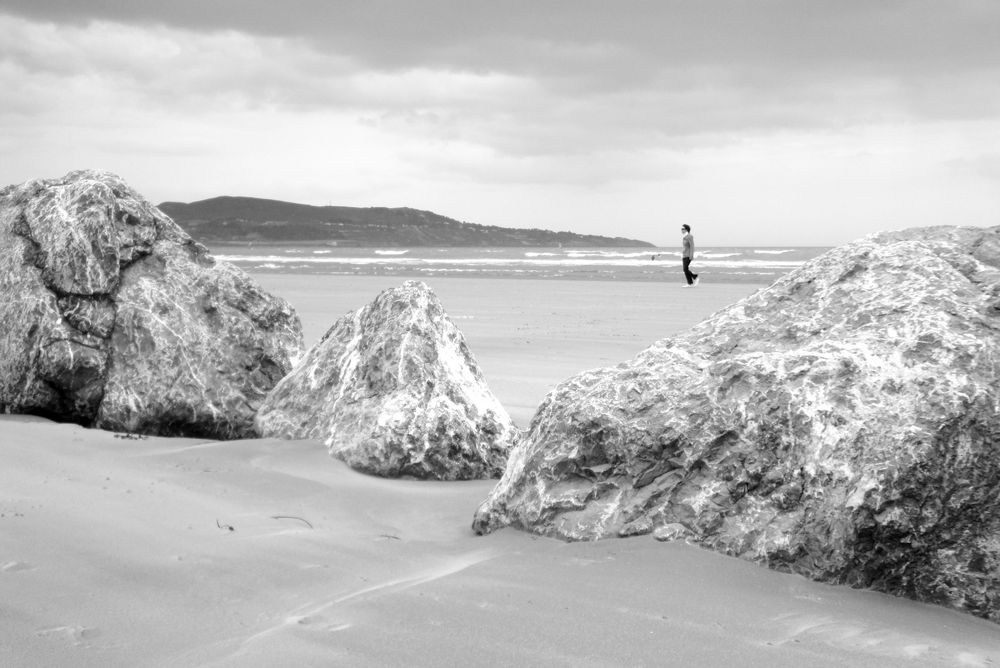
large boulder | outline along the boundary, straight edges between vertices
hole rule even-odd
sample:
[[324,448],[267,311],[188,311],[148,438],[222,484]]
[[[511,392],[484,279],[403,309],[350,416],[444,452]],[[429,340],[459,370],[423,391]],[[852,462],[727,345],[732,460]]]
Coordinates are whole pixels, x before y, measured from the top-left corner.
[[519,432],[487,386],[485,380],[460,331],[448,317],[436,295],[422,282],[408,281],[400,287],[381,292],[372,303],[338,320],[302,361],[270,394],[256,417],[263,436],[318,439],[328,445],[331,454],[360,471],[385,477],[408,476],[424,479],[450,480],[500,477],[508,453]]
[[661,341],[617,367],[585,372],[560,384],[544,400],[497,486],[474,515],[473,529],[482,534],[508,525],[573,541],[652,533],[663,541],[676,538],[823,581],[866,587],[949,606],[1000,621],[1000,258],[1000,229],[938,227],[875,235],[829,252],[679,336]]
[[205,249],[116,175],[97,171],[77,171],[58,179],[32,181],[0,190],[0,351],[0,411],[35,414],[101,428],[153,434],[235,438],[254,436],[253,417],[264,397],[303,352],[302,333],[298,317],[285,301],[267,294],[235,266],[214,260]]

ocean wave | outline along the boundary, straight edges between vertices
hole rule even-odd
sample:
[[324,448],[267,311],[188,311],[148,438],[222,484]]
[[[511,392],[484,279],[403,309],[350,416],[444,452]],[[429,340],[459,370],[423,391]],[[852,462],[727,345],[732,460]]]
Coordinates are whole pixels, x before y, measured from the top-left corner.
[[[635,267],[667,265],[671,260],[651,261],[649,252],[635,257],[630,254],[616,257],[595,256],[583,257],[480,258],[427,258],[394,256],[388,257],[300,257],[292,258],[270,255],[217,255],[218,259],[237,264],[271,265],[288,267],[293,263],[298,266],[337,264],[344,265],[380,265],[406,267],[491,267],[495,268],[529,266],[560,267]],[[741,268],[745,267],[762,268],[789,269],[802,265],[804,260],[776,260],[748,259],[732,260],[695,258],[695,266],[730,268]]]
[[646,257],[652,254],[650,251],[629,252],[625,252],[609,250],[586,250],[574,249],[565,253],[566,257],[573,258],[588,258],[592,257],[605,258],[639,258]]
[[712,260],[704,261],[696,259],[691,267],[705,266],[723,268],[747,268],[770,269],[778,269],[789,270],[803,265],[806,262],[802,260],[756,260],[714,261]]
[[785,254],[795,252],[795,249],[754,249],[752,253],[757,254],[774,255]]
[[409,252],[409,249],[397,250],[388,250],[378,249],[374,251],[376,255],[392,256],[396,256],[403,255]]

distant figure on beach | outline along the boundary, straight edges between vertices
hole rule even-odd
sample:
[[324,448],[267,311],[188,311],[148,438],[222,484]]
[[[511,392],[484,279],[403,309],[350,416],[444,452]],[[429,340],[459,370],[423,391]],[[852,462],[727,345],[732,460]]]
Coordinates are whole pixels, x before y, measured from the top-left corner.
[[698,274],[695,274],[690,271],[690,264],[694,257],[694,241],[690,226],[685,223],[682,227],[682,241],[683,245],[682,260],[682,266],[687,285],[683,287],[691,287],[698,285]]

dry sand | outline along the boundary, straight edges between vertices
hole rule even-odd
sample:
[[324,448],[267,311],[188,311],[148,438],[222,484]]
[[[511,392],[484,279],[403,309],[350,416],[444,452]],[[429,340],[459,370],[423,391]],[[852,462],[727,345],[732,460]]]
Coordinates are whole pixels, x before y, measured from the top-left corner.
[[[622,666],[988,666],[1000,663],[1000,627],[967,615],[865,591],[822,585],[681,544],[660,544],[648,537],[571,545],[510,530],[479,538],[468,529],[473,512],[493,482],[441,483],[376,479],[353,472],[329,457],[316,442],[262,440],[225,442],[156,438],[136,440],[25,416],[0,416],[0,666],[437,666],[441,665]],[[523,424],[545,389],[580,369],[616,362],[753,290],[747,286],[703,286],[691,291],[672,285],[454,279],[429,281],[464,332],[497,395]],[[400,284],[400,278],[258,276],[267,288],[288,298],[302,313],[309,342],[314,342],[336,317],[369,301],[380,289]]]

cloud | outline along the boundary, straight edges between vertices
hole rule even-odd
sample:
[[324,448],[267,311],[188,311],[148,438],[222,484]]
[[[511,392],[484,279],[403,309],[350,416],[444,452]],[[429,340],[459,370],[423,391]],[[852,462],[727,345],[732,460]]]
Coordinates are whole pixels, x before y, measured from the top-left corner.
[[[611,101],[643,91],[661,91],[663,101],[710,99],[709,92],[725,93],[718,102],[743,102],[740,111],[752,124],[756,103],[766,108],[768,100],[836,102],[838,93],[856,84],[865,88],[873,82],[893,82],[908,113],[945,118],[956,112],[993,114],[997,100],[996,85],[986,84],[1000,67],[1000,8],[987,0],[956,0],[944,8],[931,0],[902,2],[843,1],[835,3],[765,2],[550,2],[474,3],[438,0],[415,3],[381,0],[331,3],[319,0],[300,0],[291,7],[266,0],[219,0],[199,2],[7,0],[8,10],[58,23],[87,27],[94,21],[140,27],[162,35],[165,27],[185,35],[184,44],[205,43],[195,34],[231,39],[234,83],[247,83],[247,68],[281,102],[337,100],[337,91],[322,84],[322,71],[330,72],[332,84],[343,68],[406,80],[416,72],[457,73],[466,77],[501,77],[529,81],[558,99]],[[704,124],[727,120],[734,110],[719,105]],[[267,62],[287,64],[285,72],[271,72]],[[939,105],[920,103],[921,97],[954,102]],[[698,112],[697,104],[681,104],[680,110]],[[822,113],[813,113],[811,122],[822,123]],[[497,96],[491,100],[500,106],[506,98]],[[817,95],[827,85],[830,95]]]
[[[616,211],[637,218],[670,200],[688,216],[708,218],[721,229],[731,219],[778,220],[820,202],[846,216],[858,214],[842,202],[863,200],[874,213],[858,218],[857,229],[878,224],[891,211],[929,217],[947,198],[930,199],[935,184],[951,183],[971,219],[987,220],[998,206],[978,185],[995,168],[975,157],[996,133],[1000,114],[1000,7],[989,0],[924,1],[756,2],[508,2],[500,3],[301,0],[290,5],[269,1],[5,0],[0,11],[0,32],[17,37],[0,42],[0,149],[6,157],[0,176],[12,181],[87,166],[107,167],[148,184],[151,198],[174,199],[240,193],[318,202],[417,206],[480,222],[503,224],[512,208],[535,227],[552,220],[598,233]],[[913,205],[900,206],[897,190],[918,189]]]
[[935,0],[844,0],[834,3],[804,3],[797,0],[718,0],[694,3],[683,0],[635,0],[610,3],[600,0],[581,0],[571,3],[548,0],[472,3],[461,0],[426,0],[416,3],[393,0],[356,0],[352,1],[300,0],[286,5],[267,0],[177,0],[167,3],[156,0],[5,0],[6,11],[45,21],[85,23],[95,19],[138,25],[161,25],[208,32],[232,30],[260,36],[308,39],[337,51],[350,52],[380,68],[421,66],[495,69],[502,66],[535,73],[561,64],[573,70],[588,62],[607,60],[607,49],[650,54],[648,60],[693,65],[745,64],[770,68],[811,67],[824,63],[869,68],[954,71],[992,60],[986,56],[997,53],[998,10],[990,0],[953,0],[945,7]]
[[[971,152],[967,156],[950,160],[947,164],[962,176],[971,175],[990,181],[1000,182],[1000,153],[992,152]],[[983,146],[988,145],[997,146],[1000,141],[1000,133],[995,132],[991,143],[984,142]],[[1000,201],[1000,194],[997,199]]]

